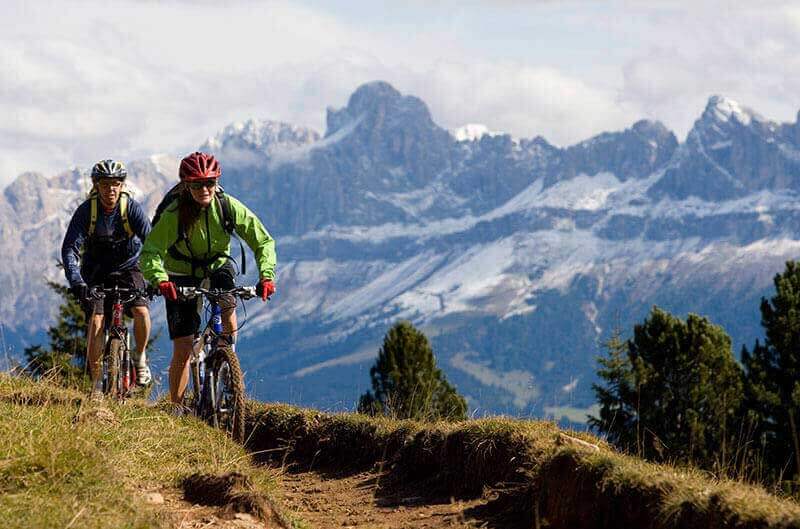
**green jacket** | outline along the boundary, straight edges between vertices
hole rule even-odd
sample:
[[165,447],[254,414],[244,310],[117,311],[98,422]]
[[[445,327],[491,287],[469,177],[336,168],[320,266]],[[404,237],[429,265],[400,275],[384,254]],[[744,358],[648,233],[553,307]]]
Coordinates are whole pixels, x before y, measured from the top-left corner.
[[[174,243],[179,253],[188,257],[193,256],[197,259],[208,259],[217,253],[221,256],[208,266],[210,270],[215,270],[224,265],[230,252],[231,235],[226,232],[223,226],[219,203],[216,199],[200,215],[196,223],[187,230],[188,246],[186,241],[179,241],[178,218],[178,200],[165,209],[144,242],[140,258],[140,266],[143,274],[147,281],[154,285],[169,280],[168,275],[192,275],[192,265],[188,262],[177,260],[168,254],[168,250]],[[236,199],[228,195],[236,234],[253,250],[261,278],[274,279],[276,260],[275,245],[274,241],[262,223],[249,209]],[[203,277],[203,271],[201,267],[195,271],[195,277]]]

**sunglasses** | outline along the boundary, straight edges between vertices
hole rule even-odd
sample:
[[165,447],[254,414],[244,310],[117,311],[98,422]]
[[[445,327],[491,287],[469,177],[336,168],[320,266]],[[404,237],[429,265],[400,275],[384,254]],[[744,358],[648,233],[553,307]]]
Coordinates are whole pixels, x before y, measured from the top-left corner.
[[109,188],[116,188],[121,187],[123,183],[122,180],[109,178],[102,178],[97,181],[97,185],[102,187]]
[[205,188],[212,188],[216,186],[216,179],[210,179],[208,180],[198,181],[194,182],[190,182],[187,184],[190,190],[199,190]]

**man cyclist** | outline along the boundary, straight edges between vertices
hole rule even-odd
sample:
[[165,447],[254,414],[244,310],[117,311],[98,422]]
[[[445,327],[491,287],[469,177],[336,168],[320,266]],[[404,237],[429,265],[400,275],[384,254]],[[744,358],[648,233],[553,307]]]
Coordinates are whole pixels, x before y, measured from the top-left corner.
[[[88,324],[87,343],[87,362],[92,382],[92,397],[101,396],[102,355],[105,314],[110,314],[110,303],[90,297],[90,289],[97,286],[146,289],[146,284],[137,263],[143,242],[151,230],[151,225],[141,206],[129,196],[124,187],[127,171],[123,163],[109,159],[96,162],[91,173],[93,187],[88,199],[79,206],[73,215],[62,243],[62,257],[66,278],[74,295],[80,300],[87,314]],[[144,386],[151,382],[151,374],[146,361],[145,349],[149,338],[151,324],[147,298],[137,296],[126,308],[133,318],[136,349],[132,354],[136,368],[137,384]]]
[[[169,369],[170,396],[173,403],[182,404],[189,377],[189,362],[194,334],[198,331],[201,321],[196,301],[178,300],[176,286],[199,286],[206,278],[211,288],[228,290],[235,288],[234,277],[235,273],[230,253],[231,236],[234,231],[253,250],[260,277],[256,292],[264,301],[275,292],[274,279],[276,260],[274,241],[260,220],[238,200],[222,192],[217,184],[222,169],[213,155],[196,152],[182,159],[179,170],[180,184],[175,191],[175,197],[161,212],[142,248],[141,267],[147,281],[158,288],[165,299],[169,334],[173,344],[173,354]],[[233,346],[236,335],[235,298],[231,296],[221,301],[223,330]]]

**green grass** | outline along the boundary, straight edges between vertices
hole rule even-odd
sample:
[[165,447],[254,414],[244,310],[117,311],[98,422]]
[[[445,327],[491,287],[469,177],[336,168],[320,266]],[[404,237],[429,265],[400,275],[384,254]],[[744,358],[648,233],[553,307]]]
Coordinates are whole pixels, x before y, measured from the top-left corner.
[[[470,497],[480,495],[486,487],[503,487],[507,502],[526,526],[592,528],[642,527],[657,528],[800,528],[800,504],[773,496],[760,488],[733,481],[716,479],[697,469],[653,464],[619,453],[588,433],[565,432],[571,436],[596,445],[596,449],[571,441],[554,423],[498,417],[454,423],[427,423],[376,418],[355,414],[327,414],[280,404],[250,403],[248,415],[248,448],[259,456],[293,459],[311,467],[356,470],[379,464],[402,483],[419,483],[421,494]],[[251,464],[251,455],[223,435],[192,418],[177,418],[142,403],[88,405],[81,394],[43,383],[0,375],[0,517],[4,528],[122,528],[169,527],[171,519],[160,508],[144,504],[139,493],[144,490],[179,489],[186,478],[197,473],[212,475],[242,472],[260,493],[274,491],[273,473]]]
[[[487,486],[504,488],[507,496],[497,504],[516,510],[517,525],[558,527],[615,529],[619,527],[664,528],[800,528],[800,504],[768,494],[761,488],[734,481],[716,479],[697,469],[653,464],[617,451],[591,434],[562,431],[552,422],[511,419],[500,417],[453,423],[428,423],[372,418],[356,414],[327,414],[285,405],[250,403],[249,448],[279,457],[290,458],[315,467],[367,467],[379,462],[403,483],[421,483],[420,493],[450,496],[479,496]],[[597,447],[587,446],[571,439],[580,439]]]
[[249,455],[219,432],[190,417],[177,418],[141,402],[88,404],[81,394],[44,383],[0,375],[0,517],[4,528],[123,528],[168,527],[169,519],[161,507],[146,505],[141,497],[141,491],[180,487],[182,480],[193,473],[217,474],[234,471],[244,473],[259,491],[268,492],[275,486],[272,474],[265,470],[252,467]]

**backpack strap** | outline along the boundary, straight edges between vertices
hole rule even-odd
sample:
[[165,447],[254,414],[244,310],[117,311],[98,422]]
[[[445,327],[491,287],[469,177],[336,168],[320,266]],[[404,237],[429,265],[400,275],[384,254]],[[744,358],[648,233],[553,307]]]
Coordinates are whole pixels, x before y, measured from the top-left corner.
[[96,191],[91,192],[89,197],[90,203],[90,216],[88,229],[87,233],[89,237],[93,236],[95,232],[97,222],[99,205],[99,201],[98,196]]
[[[128,218],[129,193],[125,192],[120,193],[119,203],[120,215],[124,229],[128,238],[132,237],[134,233]],[[99,197],[97,191],[93,190],[89,195],[90,205],[90,216],[88,230],[89,237],[93,236],[96,228],[100,205],[99,204]]]
[[231,209],[229,197],[221,190],[216,193],[216,198],[218,201],[220,206],[223,229],[229,234],[234,234],[235,224]]
[[124,229],[128,237],[129,238],[133,237],[134,233],[130,225],[128,217],[128,212],[129,196],[127,192],[122,192],[120,196],[119,202],[119,206],[120,214]]
[[220,188],[215,194],[220,206],[223,228],[230,235],[238,240],[240,248],[241,260],[241,275],[246,275],[246,257],[242,242],[235,234],[235,220],[231,208],[229,196]]

